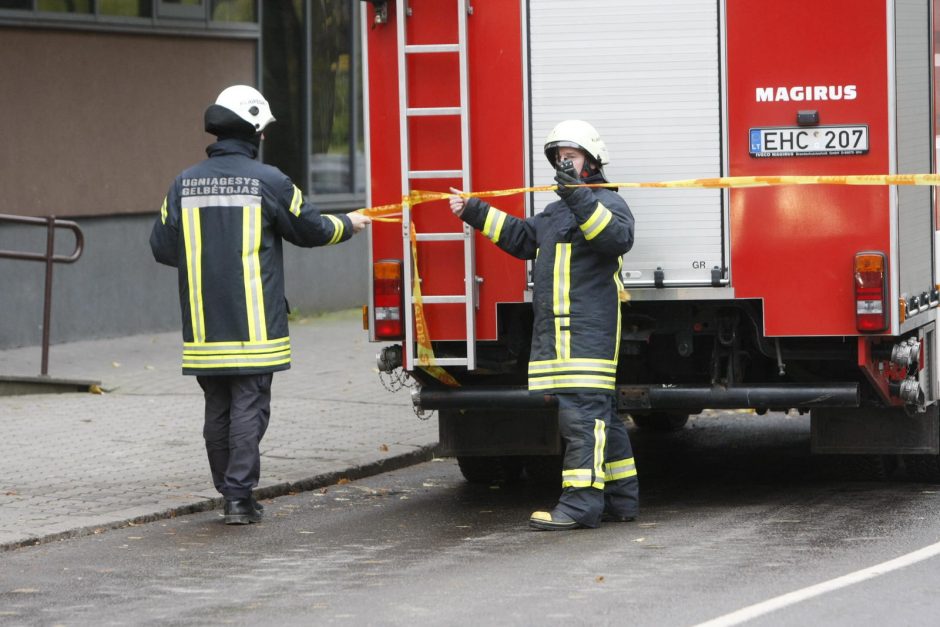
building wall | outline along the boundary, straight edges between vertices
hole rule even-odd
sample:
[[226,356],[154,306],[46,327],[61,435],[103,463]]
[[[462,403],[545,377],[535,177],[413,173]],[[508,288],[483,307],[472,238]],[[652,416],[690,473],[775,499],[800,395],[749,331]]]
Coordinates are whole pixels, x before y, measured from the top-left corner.
[[[204,148],[215,139],[203,132],[202,113],[222,88],[235,83],[256,84],[258,39],[0,26],[0,110],[4,117],[4,141],[0,143],[0,214],[43,217],[51,215],[76,221],[85,233],[85,250],[77,264],[55,264],[50,336],[54,343],[179,329],[179,315],[176,270],[154,263],[148,244],[150,228],[171,181],[183,168],[205,158]],[[286,246],[287,296],[292,307],[304,314],[361,306],[366,300],[367,240],[361,236],[339,246],[309,250]],[[41,344],[45,265],[0,258],[0,349]],[[45,228],[0,222],[0,250],[44,252],[46,240]],[[57,254],[69,255],[75,246],[70,231],[56,230]],[[49,371],[56,372],[53,350]]]
[[[176,269],[156,264],[151,255],[148,241],[155,214],[75,219],[84,233],[85,245],[83,254],[75,264],[55,264],[52,302],[51,343],[56,343],[180,329],[180,318]],[[367,239],[363,233],[337,246],[308,249],[285,245],[286,296],[293,310],[302,315],[362,306],[367,302]],[[45,269],[44,263],[0,259],[0,349],[41,344]],[[0,226],[0,250],[44,252],[47,232],[43,227]],[[56,254],[69,255],[74,249],[74,238],[69,230],[56,229]],[[54,351],[50,359],[50,373],[55,373]]]
[[235,83],[255,84],[257,40],[131,34],[90,31],[0,27],[0,106],[4,119],[4,140],[0,145],[0,182],[4,191],[0,213],[34,216],[83,216],[146,213],[158,210],[169,183],[183,167],[204,158],[204,148],[212,138],[203,132],[202,113],[222,88]]

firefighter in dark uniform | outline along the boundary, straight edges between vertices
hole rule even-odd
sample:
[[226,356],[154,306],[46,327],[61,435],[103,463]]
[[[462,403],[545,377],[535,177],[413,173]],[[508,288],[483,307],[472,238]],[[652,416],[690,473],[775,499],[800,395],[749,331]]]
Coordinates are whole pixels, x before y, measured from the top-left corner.
[[361,214],[323,215],[303,198],[303,194],[282,171],[257,161],[263,129],[275,119],[265,98],[251,86],[237,85],[224,89],[205,113],[205,129],[219,140],[206,148],[208,159],[183,171],[171,185],[153,227],[150,242],[155,260],[178,269],[183,341],[182,374],[196,376],[205,396],[204,438],[213,482],[225,500],[225,524],[244,524],[261,521],[263,508],[251,494],[260,477],[259,445],[269,422],[272,373],[290,368],[291,353],[284,285],[282,239],[304,248],[344,242],[371,221]]
[[571,187],[580,183],[607,183],[602,166],[608,163],[607,149],[593,126],[580,120],[567,120],[555,126],[544,144],[545,155],[556,170],[557,193],[560,199],[549,204],[541,213],[522,221],[477,198],[466,199],[454,188],[450,207],[462,220],[476,228],[506,252],[522,259],[534,259],[534,328],[528,372],[529,391],[537,394],[553,393],[558,398],[560,429],[565,446],[561,497],[553,510],[533,512],[528,524],[538,530],[563,530],[598,526],[601,520],[624,522],[634,520],[638,513],[638,484],[632,449],[626,429],[616,412],[615,381],[620,339],[620,304],[622,255],[633,247],[634,219],[625,201],[613,189]]

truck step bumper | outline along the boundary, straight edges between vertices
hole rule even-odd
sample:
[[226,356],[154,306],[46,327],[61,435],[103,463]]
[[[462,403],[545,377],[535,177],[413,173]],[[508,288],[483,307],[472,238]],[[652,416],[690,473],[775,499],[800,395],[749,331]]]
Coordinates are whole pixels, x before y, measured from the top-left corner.
[[687,410],[693,414],[705,408],[716,409],[775,409],[833,407],[858,407],[860,403],[858,383],[835,383],[830,384],[771,384],[736,386],[732,387],[697,385],[657,385],[617,386],[618,409],[622,411],[649,410]]
[[[729,387],[700,385],[622,385],[617,387],[618,409],[626,412],[640,410],[685,410],[694,414],[705,408],[718,409],[777,409],[831,407],[859,407],[859,387],[857,383],[836,383],[832,384],[772,384]],[[424,410],[443,409],[534,409],[555,407],[558,403],[552,394],[530,394],[525,387],[474,387],[475,388],[439,389],[421,388],[412,393],[414,406]]]

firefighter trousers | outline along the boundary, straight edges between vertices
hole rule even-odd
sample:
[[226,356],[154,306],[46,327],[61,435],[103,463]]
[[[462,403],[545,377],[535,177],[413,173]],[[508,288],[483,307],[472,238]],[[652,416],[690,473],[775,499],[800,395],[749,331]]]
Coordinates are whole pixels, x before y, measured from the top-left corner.
[[604,512],[621,517],[637,517],[639,499],[637,474],[631,445],[625,425],[616,413],[616,397],[608,394],[578,393],[568,394],[562,393],[558,395],[560,430],[565,446],[562,480],[562,493],[557,508],[586,527],[597,527]]
[[257,486],[260,476],[260,443],[269,423],[272,373],[254,375],[197,376],[205,398],[205,420],[203,433],[213,482],[218,492],[228,499],[239,499],[251,496],[252,489]]

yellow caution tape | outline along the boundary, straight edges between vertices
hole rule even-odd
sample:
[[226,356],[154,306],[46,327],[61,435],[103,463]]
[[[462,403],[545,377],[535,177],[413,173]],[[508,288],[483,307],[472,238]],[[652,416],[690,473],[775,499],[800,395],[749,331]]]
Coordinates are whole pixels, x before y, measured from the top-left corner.
[[445,370],[436,364],[432,346],[423,309],[423,301],[421,293],[417,259],[416,232],[412,223],[410,231],[411,235],[411,247],[413,266],[413,296],[417,345],[417,365],[444,384],[451,387],[459,387],[459,383]]
[[[940,174],[898,174],[894,175],[831,175],[821,176],[799,175],[721,177],[652,182],[624,182],[575,185],[571,187],[606,188],[697,188],[702,189],[769,187],[787,185],[840,185],[873,186],[902,185],[940,186]],[[413,223],[410,228],[413,265],[413,300],[415,307],[415,324],[417,340],[417,365],[446,385],[456,388],[460,384],[447,372],[436,364],[424,314],[417,263],[416,235]],[[373,220],[383,222],[400,222],[403,204],[411,206],[450,198],[454,194],[443,192],[414,190],[399,203],[376,206],[357,210]],[[483,198],[506,196],[522,193],[555,190],[557,185],[547,185],[478,192],[463,192],[458,195],[464,198],[476,197]],[[620,301],[630,301],[629,291],[623,290],[620,294]]]
[[[571,187],[608,188],[692,188],[707,189],[764,187],[788,185],[839,185],[872,186],[901,185],[940,186],[940,174],[896,174],[892,175],[829,175],[821,176],[799,175],[720,177],[651,182],[620,182],[576,185]],[[400,221],[402,205],[405,201],[411,206],[450,198],[453,194],[442,192],[415,190],[403,199],[403,203],[389,204],[362,209],[358,211],[374,220],[392,222]],[[554,191],[557,186],[553,185],[537,186],[478,192],[463,192],[458,195],[464,198],[478,197],[483,198],[506,196],[522,193],[542,191]]]

